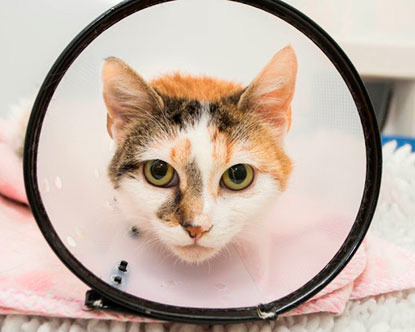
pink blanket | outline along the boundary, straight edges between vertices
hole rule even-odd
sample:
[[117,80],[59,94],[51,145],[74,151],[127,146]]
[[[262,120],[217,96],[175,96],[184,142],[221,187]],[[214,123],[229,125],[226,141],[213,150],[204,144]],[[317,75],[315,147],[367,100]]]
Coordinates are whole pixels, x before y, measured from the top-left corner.
[[[144,321],[151,321],[147,319],[113,313],[88,311],[83,310],[83,300],[87,287],[68,270],[63,265],[48,246],[42,236],[28,208],[24,190],[21,162],[2,136],[2,127],[7,124],[0,122],[0,242],[2,246],[0,257],[0,315],[13,313],[78,318],[93,318]],[[348,265],[336,279],[312,299],[286,314],[291,315],[320,312],[342,313],[348,300],[361,298],[415,287],[415,254],[369,235]]]

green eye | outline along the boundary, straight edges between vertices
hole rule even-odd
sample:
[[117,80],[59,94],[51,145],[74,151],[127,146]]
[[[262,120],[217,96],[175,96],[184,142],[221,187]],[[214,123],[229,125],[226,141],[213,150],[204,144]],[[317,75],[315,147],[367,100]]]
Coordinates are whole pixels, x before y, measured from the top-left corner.
[[254,176],[254,172],[251,166],[244,164],[237,164],[227,169],[223,175],[222,174],[221,183],[227,188],[236,191],[244,189],[248,187],[253,182]]
[[166,187],[170,185],[175,176],[175,171],[173,167],[167,163],[161,160],[150,160],[145,162],[144,167],[144,175],[148,182],[156,186],[161,187]]

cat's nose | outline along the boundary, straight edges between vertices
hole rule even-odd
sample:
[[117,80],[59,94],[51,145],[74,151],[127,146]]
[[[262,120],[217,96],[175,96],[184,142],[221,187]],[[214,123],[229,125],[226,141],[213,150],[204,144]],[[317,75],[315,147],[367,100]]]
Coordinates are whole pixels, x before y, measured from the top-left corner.
[[212,227],[212,225],[206,226],[208,227],[200,226],[195,226],[187,223],[183,223],[182,226],[188,233],[190,237],[196,240],[197,240],[202,237],[205,233],[209,232]]

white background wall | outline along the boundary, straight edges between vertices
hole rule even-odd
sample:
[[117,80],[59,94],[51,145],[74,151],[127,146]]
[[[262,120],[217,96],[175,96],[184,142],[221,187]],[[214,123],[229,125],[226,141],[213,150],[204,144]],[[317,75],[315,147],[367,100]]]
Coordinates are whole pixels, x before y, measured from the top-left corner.
[[415,21],[412,17],[415,13],[415,1],[409,0],[388,1],[384,0],[367,0],[363,1],[355,0],[344,1],[340,0],[323,0],[317,1],[295,0],[288,0],[290,4],[299,9],[312,18],[336,39],[345,49],[361,72],[365,75],[403,77],[415,77]]
[[[307,14],[335,38],[345,50],[361,73],[366,76],[396,79],[400,88],[395,113],[402,118],[400,122],[404,124],[400,131],[415,130],[415,120],[412,115],[415,108],[415,28],[415,1],[409,0],[388,1],[384,0],[348,0],[321,0],[317,1],[301,0],[286,1]],[[8,113],[8,106],[21,98],[35,93],[53,62],[70,40],[89,22],[117,1],[113,0],[90,0],[86,1],[76,0],[38,0],[34,1],[20,0],[2,0],[0,4],[0,116]],[[401,113],[399,109],[407,109]]]
[[353,0],[344,1],[340,0],[321,0],[317,1],[297,0],[289,0],[288,2],[302,11],[313,19],[338,41],[351,59],[362,76],[369,78],[390,81],[394,87],[394,91],[384,133],[393,134],[415,136],[415,21],[414,17],[415,11],[415,0],[399,0],[395,1],[379,0],[367,0],[363,1]]
[[321,0],[317,1],[299,0],[290,0],[286,1],[297,8],[317,22],[335,38],[344,42],[361,43],[399,45],[408,45],[413,47],[415,44],[415,20],[412,19],[415,12],[415,2],[411,0],[399,0],[395,1],[379,0],[350,0],[346,1],[338,0]]
[[101,13],[111,6],[116,1],[94,0],[83,1],[77,0],[64,0],[60,1],[46,0],[33,1],[21,0],[1,0],[0,5],[0,88],[0,114],[7,114],[9,104],[15,103],[19,98],[36,93],[47,72],[59,54],[75,35],[86,25]]

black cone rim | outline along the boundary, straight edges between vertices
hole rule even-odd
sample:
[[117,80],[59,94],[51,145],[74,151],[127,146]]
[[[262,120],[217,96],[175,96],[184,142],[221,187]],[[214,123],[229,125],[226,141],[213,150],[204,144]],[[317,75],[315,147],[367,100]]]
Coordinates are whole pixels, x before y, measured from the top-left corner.
[[327,265],[312,279],[297,290],[278,300],[255,307],[246,307],[227,309],[207,309],[178,307],[145,300],[119,290],[106,283],[93,274],[71,254],[60,239],[48,217],[40,195],[37,179],[37,152],[42,123],[50,101],[58,84],[74,60],[92,41],[104,31],[122,19],[142,9],[173,0],[127,0],[111,8],[96,19],[75,37],[58,58],[47,75],[36,98],[30,118],[27,130],[24,149],[24,176],[27,196],[35,218],[45,238],[56,254],[70,270],[89,286],[116,303],[138,314],[157,319],[197,323],[223,323],[248,321],[261,319],[257,312],[274,312],[273,317],[290,310],[309,299],[325,287],[347,264],[361,243],[368,229],[376,207],[380,187],[382,160],[380,137],[373,109],[363,84],[355,68],[341,49],[328,34],[309,18],[285,3],[278,0],[228,0],[259,8],[284,20],[311,39],[332,62],[345,81],[353,98],[360,116],[366,147],[366,176],[364,190],[359,211],[350,233],[339,250]]

